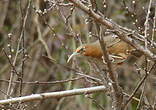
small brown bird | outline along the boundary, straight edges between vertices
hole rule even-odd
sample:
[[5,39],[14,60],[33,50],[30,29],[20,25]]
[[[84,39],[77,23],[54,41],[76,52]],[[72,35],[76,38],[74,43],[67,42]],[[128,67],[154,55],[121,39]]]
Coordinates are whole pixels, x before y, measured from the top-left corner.
[[[134,49],[133,47],[121,40],[115,35],[111,35],[113,34],[106,36],[104,38],[104,42],[105,40],[107,50],[109,54],[109,57],[113,64],[114,63],[120,63],[126,60],[128,56],[130,56],[131,51],[135,50]],[[86,56],[88,56],[99,59],[102,59],[103,53],[99,42],[98,40],[92,43],[84,44],[78,47],[68,59],[67,63],[68,62],[70,61],[72,57],[79,55]]]

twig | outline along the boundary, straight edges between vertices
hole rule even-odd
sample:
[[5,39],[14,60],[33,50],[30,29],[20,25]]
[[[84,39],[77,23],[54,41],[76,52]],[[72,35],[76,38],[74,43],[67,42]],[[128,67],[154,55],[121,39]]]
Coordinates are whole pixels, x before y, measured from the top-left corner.
[[[74,71],[72,72],[73,74],[79,75],[79,76],[83,76],[94,81],[98,82],[99,83],[102,82],[102,80],[98,78],[95,77],[92,77],[92,76],[88,75],[83,72],[77,70],[66,65],[64,65],[57,62],[56,61],[50,60],[51,62],[55,64],[61,66],[72,71]],[[45,56],[46,58],[49,58]],[[74,72],[74,73],[73,72]]]
[[37,15],[35,19],[38,35],[38,38],[40,42],[41,42],[45,49],[48,56],[51,60],[55,61],[56,60],[52,57],[49,49],[48,46],[42,36],[41,29],[40,28],[40,24],[38,19],[39,19]]
[[145,26],[144,35],[145,49],[147,49],[147,31],[149,28],[149,21],[148,23],[149,19],[150,9],[151,8],[152,0],[150,0],[148,8],[148,13],[147,11],[146,19],[144,24]]
[[143,98],[144,93],[145,91],[146,81],[145,79],[142,90],[140,97],[140,100],[137,106],[136,110],[140,110],[141,103]]
[[[136,98],[137,97],[132,97],[133,100],[139,102],[140,102],[140,99]],[[124,92],[123,91],[124,96],[130,97],[130,95]]]
[[19,73],[17,72],[15,67],[12,63],[9,57],[4,49],[3,50],[3,51],[9,62],[12,68],[14,73],[18,76],[19,76]]
[[37,100],[41,100],[51,98],[59,98],[64,97],[77,95],[84,94],[89,94],[98,92],[102,92],[106,91],[106,87],[104,86],[97,86],[95,87],[83,88],[71,90],[64,91],[52,92],[47,93],[35,94],[27,96],[18,97],[4,100],[0,100],[0,104],[3,105],[16,103],[29,102]]
[[[65,80],[55,81],[49,82],[35,81],[31,82],[23,81],[22,84],[31,84],[29,85],[34,84],[40,85],[49,84],[55,84],[66,83],[66,82],[79,80],[84,78],[84,76],[79,77]],[[9,83],[9,80],[0,79],[0,83],[1,82]],[[12,83],[16,83],[18,84],[21,82],[19,81],[12,81]]]
[[98,107],[102,110],[105,110],[104,107],[99,104],[94,98],[87,95],[86,97],[92,100],[96,105]]
[[[126,10],[129,15],[129,16],[133,21],[134,22],[133,25],[135,25],[136,28],[140,30],[140,28],[137,24],[138,19],[136,13],[135,14],[136,10],[130,11],[127,5],[126,4],[125,0],[122,0],[124,9]],[[134,1],[133,6],[136,5],[136,1],[135,3]]]
[[21,83],[20,86],[20,96],[22,96],[22,87],[23,89],[22,85],[24,73],[24,69],[25,59],[24,61],[25,57],[25,44],[24,46],[25,41],[24,34],[26,23],[28,16],[29,11],[31,2],[31,0],[28,1],[28,6],[27,7],[25,17],[22,11],[22,4],[20,0],[20,5],[21,19],[22,22],[21,29],[22,27],[21,31],[20,36],[22,43],[22,72],[21,70],[19,79]]
[[[14,75],[13,69],[11,69],[10,74],[10,78],[7,90],[6,95],[5,99],[6,98],[8,98],[8,96],[12,93],[10,92],[12,87],[12,82]],[[9,33],[8,35],[9,41],[8,46],[10,53],[9,53],[11,57],[9,57],[9,60],[8,58],[9,62],[13,63],[12,62],[13,57],[11,56],[13,56],[12,51],[12,33]],[[7,54],[6,52],[5,55]],[[14,65],[13,64],[13,66],[14,66]]]
[[[141,90],[140,100],[137,106],[136,110],[140,110],[140,109],[142,102],[143,96],[145,91],[146,81],[148,80],[144,79],[146,80],[143,82],[142,92]],[[148,74],[148,61],[146,60],[148,60],[146,56],[145,58],[145,64],[146,62],[145,67],[145,73]]]
[[[2,90],[0,90],[0,92],[10,98],[12,98],[12,97]],[[9,82],[9,81],[8,80],[8,82]]]
[[148,75],[147,73],[141,80],[138,84],[137,86],[129,98],[124,105],[125,110],[127,106],[128,105],[132,98],[136,93],[144,82]]
[[130,102],[132,98],[136,93],[139,89],[146,79],[148,76],[150,72],[151,74],[151,72],[156,65],[156,63],[154,64],[153,65],[151,68],[140,81],[135,89],[127,101],[125,102],[124,107],[125,109],[129,103]]

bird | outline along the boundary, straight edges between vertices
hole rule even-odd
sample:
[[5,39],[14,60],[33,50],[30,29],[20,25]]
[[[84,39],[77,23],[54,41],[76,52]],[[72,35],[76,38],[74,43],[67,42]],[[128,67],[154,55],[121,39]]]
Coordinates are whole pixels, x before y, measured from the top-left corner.
[[[119,38],[117,35],[113,34],[109,34],[109,35],[103,37],[104,39],[104,43],[105,41],[107,51],[109,56],[109,58],[112,63],[119,64],[125,61],[131,54],[131,52],[135,50],[132,46],[125,42],[120,39]],[[75,56],[85,56],[93,58],[100,60],[104,59],[103,58],[103,51],[100,45],[99,40],[96,40],[95,42],[83,44],[76,49],[69,57],[67,61],[67,63]]]

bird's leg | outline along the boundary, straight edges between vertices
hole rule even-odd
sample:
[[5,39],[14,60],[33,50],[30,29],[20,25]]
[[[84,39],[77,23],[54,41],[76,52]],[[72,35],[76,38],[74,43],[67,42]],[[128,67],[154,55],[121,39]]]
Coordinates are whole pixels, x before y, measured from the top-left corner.
[[113,63],[123,63],[127,58],[129,56],[123,53],[121,53],[117,55],[112,55],[112,58],[114,58],[116,62]]
[[[120,60],[119,61],[119,62],[123,62],[127,57],[122,55],[109,55],[109,60],[113,63],[119,63],[114,61]],[[102,55],[103,63],[106,64],[105,60],[104,59]]]
[[102,56],[102,60],[105,65],[106,63],[104,57],[105,56]]

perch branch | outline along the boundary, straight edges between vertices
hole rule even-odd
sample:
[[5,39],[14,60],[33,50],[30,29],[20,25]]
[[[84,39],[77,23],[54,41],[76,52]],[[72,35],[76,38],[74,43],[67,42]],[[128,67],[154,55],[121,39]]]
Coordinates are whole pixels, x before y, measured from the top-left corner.
[[41,100],[51,98],[59,98],[64,97],[77,95],[84,94],[89,94],[98,92],[102,92],[106,91],[106,87],[104,86],[97,86],[95,87],[83,88],[71,90],[63,91],[54,92],[44,93],[38,94],[34,94],[27,96],[18,97],[4,100],[0,100],[0,105],[3,105],[16,103],[29,102],[37,100]]

